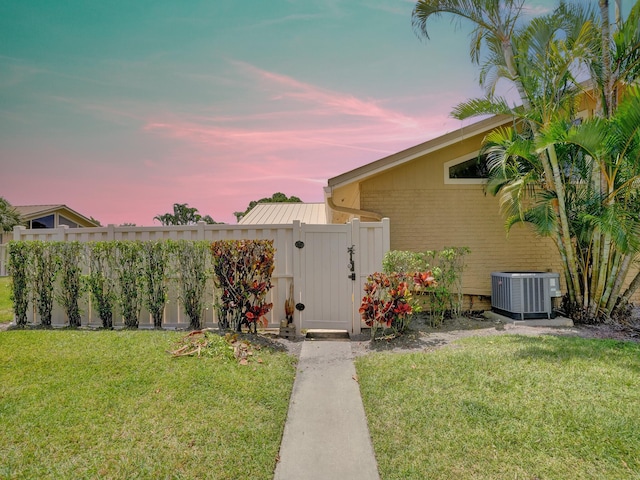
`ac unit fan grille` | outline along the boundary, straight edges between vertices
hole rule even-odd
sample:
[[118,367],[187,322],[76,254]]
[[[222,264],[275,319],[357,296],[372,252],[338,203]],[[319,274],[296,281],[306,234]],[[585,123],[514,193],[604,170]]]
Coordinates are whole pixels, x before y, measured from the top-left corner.
[[492,308],[513,318],[552,318],[553,314],[551,297],[552,285],[557,285],[560,275],[551,273],[519,272],[493,272],[492,277]]

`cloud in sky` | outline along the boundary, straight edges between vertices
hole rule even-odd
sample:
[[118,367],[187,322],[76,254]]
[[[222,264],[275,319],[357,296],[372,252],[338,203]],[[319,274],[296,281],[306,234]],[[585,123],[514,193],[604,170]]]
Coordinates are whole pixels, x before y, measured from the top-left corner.
[[[429,46],[417,41],[410,27],[411,2],[379,1],[365,9],[346,2],[269,2],[269,8],[250,16],[235,2],[208,3],[193,10],[167,0],[158,0],[147,12],[120,1],[95,7],[62,3],[54,13],[45,1],[37,30],[23,2],[10,0],[0,10],[0,72],[8,73],[0,84],[0,194],[15,204],[62,203],[106,223],[151,224],[154,216],[171,210],[172,203],[188,203],[219,221],[236,222],[232,212],[244,210],[249,202],[279,191],[310,201],[322,201],[326,179],[459,127],[449,116],[452,106],[478,91],[466,55],[466,39],[456,36]],[[450,64],[442,65],[442,44],[459,50],[460,58]]]

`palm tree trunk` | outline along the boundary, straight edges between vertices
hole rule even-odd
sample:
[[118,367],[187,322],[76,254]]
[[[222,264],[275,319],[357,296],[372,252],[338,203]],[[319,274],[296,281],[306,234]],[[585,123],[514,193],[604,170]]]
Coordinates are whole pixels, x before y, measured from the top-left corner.
[[607,278],[605,289],[601,303],[601,308],[604,314],[608,317],[610,316],[615,305],[616,300],[619,295],[622,282],[627,275],[629,264],[624,264],[628,255],[622,255],[614,249],[614,257],[611,261],[611,270]]
[[605,102],[604,108],[602,114],[607,118],[611,118],[614,109],[613,96],[613,81],[611,59],[611,49],[609,43],[611,39],[609,17],[609,0],[599,0],[599,4],[602,23],[601,27],[602,41],[602,63],[604,82],[603,86],[604,90],[603,94]]
[[640,272],[638,272],[633,279],[628,287],[624,293],[620,298],[618,305],[624,305],[628,303],[632,295],[637,291],[640,286]]
[[[579,284],[579,275],[577,270],[576,257],[570,231],[565,200],[566,194],[563,181],[560,170],[555,146],[551,145],[547,150],[549,162],[553,173],[553,184],[558,202],[558,215],[561,227],[560,234],[568,265],[571,282],[574,288]],[[583,303],[583,296],[580,291],[576,288],[576,302]]]

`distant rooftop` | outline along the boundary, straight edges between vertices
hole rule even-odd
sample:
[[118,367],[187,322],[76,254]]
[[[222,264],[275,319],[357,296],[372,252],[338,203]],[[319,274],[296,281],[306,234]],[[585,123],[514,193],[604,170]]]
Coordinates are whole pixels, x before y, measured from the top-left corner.
[[237,223],[244,225],[257,225],[290,224],[295,220],[308,224],[327,224],[325,207],[325,203],[286,203],[261,203],[256,206]]
[[30,216],[30,215],[53,211],[66,206],[61,204],[52,204],[50,205],[18,205],[14,206],[15,210],[23,216]]

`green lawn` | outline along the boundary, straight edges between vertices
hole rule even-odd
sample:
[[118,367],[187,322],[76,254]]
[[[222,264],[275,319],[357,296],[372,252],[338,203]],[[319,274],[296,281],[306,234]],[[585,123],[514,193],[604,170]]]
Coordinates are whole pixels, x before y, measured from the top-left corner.
[[502,336],[470,338],[431,353],[405,354],[376,354],[356,359],[356,368],[382,479],[611,479],[640,478],[640,344],[626,342],[559,337]]
[[0,277],[0,323],[10,323],[13,319],[13,306],[12,302],[10,298],[11,288],[11,277]]
[[232,360],[220,358],[172,358],[167,352],[184,333],[161,331],[9,331],[0,333],[0,478],[33,479],[76,479],[80,478],[145,479],[173,478],[272,479],[295,373],[294,360],[288,355],[260,350],[253,358],[261,358],[244,367]]

